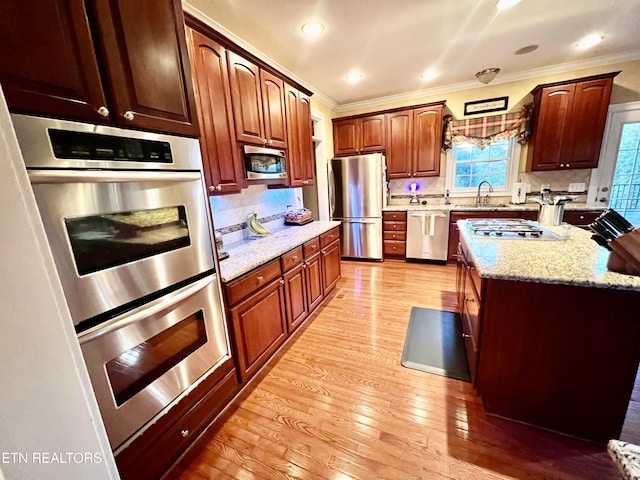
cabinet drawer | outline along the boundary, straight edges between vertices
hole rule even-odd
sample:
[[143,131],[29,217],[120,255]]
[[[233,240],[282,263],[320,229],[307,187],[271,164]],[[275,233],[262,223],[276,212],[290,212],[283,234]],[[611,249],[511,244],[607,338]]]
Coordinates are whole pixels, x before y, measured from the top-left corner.
[[403,241],[386,240],[383,242],[384,248],[384,254],[392,256],[405,256],[406,247],[406,243]]
[[259,288],[266,285],[274,279],[281,275],[280,262],[278,258],[266,264],[257,268],[250,272],[226,285],[226,291],[228,303],[230,306],[235,304]]
[[405,212],[383,212],[383,220],[386,221],[395,221],[406,222],[407,213]]
[[384,231],[383,234],[383,239],[386,240],[405,241],[406,239],[406,232],[404,231]]
[[406,222],[390,221],[383,221],[383,231],[406,231]]
[[300,246],[286,253],[281,256],[281,263],[282,271],[286,272],[290,269],[299,264],[303,262],[303,251],[302,246]]
[[589,224],[594,222],[597,217],[603,212],[600,211],[565,211],[563,217],[563,221],[572,224],[572,225],[585,227]]
[[478,345],[479,341],[479,321],[480,303],[472,284],[471,275],[467,274],[464,293],[464,305],[463,316],[466,316],[471,330],[470,334],[472,335],[474,341],[474,345]]
[[320,241],[318,237],[317,237],[303,244],[303,250],[304,258],[306,259],[320,251]]
[[320,244],[321,248],[323,248],[327,246],[339,238],[339,229],[340,228],[336,227],[325,233],[320,236]]

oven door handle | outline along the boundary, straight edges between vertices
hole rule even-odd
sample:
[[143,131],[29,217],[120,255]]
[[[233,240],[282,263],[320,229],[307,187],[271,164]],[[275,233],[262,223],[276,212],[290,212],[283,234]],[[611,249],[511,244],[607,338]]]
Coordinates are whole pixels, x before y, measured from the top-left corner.
[[135,310],[130,314],[118,317],[79,334],[78,339],[80,344],[86,343],[102,336],[106,334],[122,328],[148,317],[169,309],[187,299],[206,287],[215,280],[216,276],[215,274],[199,280],[183,289],[166,296],[147,307]]
[[96,170],[29,170],[28,174],[31,184],[53,184],[76,183],[116,183],[149,181],[160,182],[172,182],[200,180],[200,171],[194,171],[164,172],[146,171],[130,171]]

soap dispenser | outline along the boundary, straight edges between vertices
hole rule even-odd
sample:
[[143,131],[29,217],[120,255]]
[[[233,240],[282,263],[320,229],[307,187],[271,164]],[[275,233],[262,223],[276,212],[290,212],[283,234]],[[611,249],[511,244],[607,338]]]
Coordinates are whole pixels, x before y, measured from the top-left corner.
[[419,204],[419,200],[418,199],[416,189],[417,191],[417,185],[415,182],[410,184],[410,194],[411,192],[410,200],[409,204]]

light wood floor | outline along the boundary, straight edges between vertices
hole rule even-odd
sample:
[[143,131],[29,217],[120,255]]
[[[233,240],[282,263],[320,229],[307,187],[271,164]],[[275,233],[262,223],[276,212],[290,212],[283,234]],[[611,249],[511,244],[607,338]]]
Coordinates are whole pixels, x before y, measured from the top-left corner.
[[[455,311],[455,267],[398,262],[371,263],[347,261],[342,264],[342,278],[330,300],[297,332],[294,338],[229,406],[218,425],[205,433],[170,476],[181,480],[194,479],[501,479],[621,479],[603,447],[486,415],[471,384],[402,367],[400,362],[411,306]],[[635,408],[634,417],[625,428],[625,436],[632,441],[638,439],[640,409]]]

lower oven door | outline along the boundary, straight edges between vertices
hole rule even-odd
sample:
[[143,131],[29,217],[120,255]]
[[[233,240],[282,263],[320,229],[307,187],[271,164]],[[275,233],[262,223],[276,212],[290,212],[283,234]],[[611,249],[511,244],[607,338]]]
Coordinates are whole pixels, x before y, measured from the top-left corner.
[[217,275],[212,275],[125,314],[84,333],[78,337],[112,448],[116,449],[175,401],[186,391],[191,390],[200,378],[230,358],[229,342],[221,307]]
[[96,323],[94,317],[190,279],[214,268],[213,252],[206,197],[200,171],[168,172],[126,171],[30,170],[29,174],[41,216],[73,320],[78,333]]

